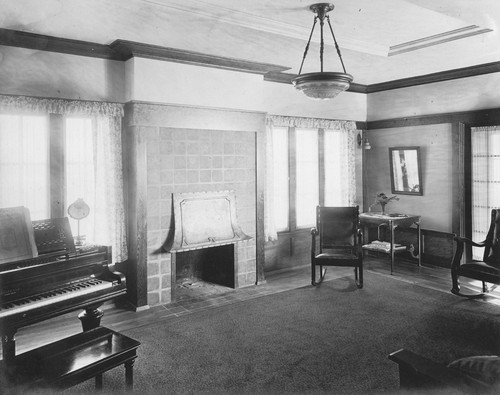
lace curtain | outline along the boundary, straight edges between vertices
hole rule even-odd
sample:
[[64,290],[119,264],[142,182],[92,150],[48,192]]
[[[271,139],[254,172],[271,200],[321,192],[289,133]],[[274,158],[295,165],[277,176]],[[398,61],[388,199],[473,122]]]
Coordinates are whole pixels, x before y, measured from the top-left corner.
[[355,204],[356,198],[355,153],[356,145],[356,123],[352,121],[335,120],[269,115],[266,118],[266,180],[264,213],[265,229],[265,237],[266,241],[270,241],[277,240],[277,234],[274,219],[273,206],[274,208],[274,189],[275,183],[273,177],[273,127],[290,127],[315,129],[324,129],[326,133],[333,132],[338,135],[333,139],[337,142],[335,151],[339,153],[339,162],[341,166],[341,180],[340,184],[337,188],[337,195],[341,195],[342,204],[349,205]]
[[[471,129],[472,143],[472,240],[479,241],[485,240],[490,223],[491,209],[500,207],[500,126],[489,126],[487,127],[475,127]],[[484,249],[472,247],[473,259],[481,260]]]
[[37,113],[51,113],[78,116],[89,116],[93,118],[96,126],[93,132],[95,175],[95,184],[96,206],[93,208],[98,219],[94,226],[94,233],[96,242],[112,246],[113,262],[122,262],[128,258],[123,187],[121,128],[121,120],[124,114],[123,104],[105,102],[39,98],[22,96],[6,96],[0,95],[0,110],[10,112]]

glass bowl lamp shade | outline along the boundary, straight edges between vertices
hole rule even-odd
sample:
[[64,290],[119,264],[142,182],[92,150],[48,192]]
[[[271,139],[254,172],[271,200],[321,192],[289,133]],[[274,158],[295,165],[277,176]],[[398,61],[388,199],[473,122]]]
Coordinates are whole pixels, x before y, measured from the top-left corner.
[[[314,99],[331,99],[335,97],[340,93],[348,89],[353,80],[353,76],[347,73],[342,58],[341,52],[333,31],[328,13],[334,9],[334,5],[329,3],[317,3],[311,5],[309,8],[315,15],[313,24],[307,44],[305,48],[301,64],[298,75],[291,80],[292,83],[297,90],[301,91],[307,96]],[[324,49],[324,37],[323,32],[325,19],[327,22],[344,72],[325,72],[323,67]],[[316,72],[301,74],[316,24],[319,20],[320,24],[320,71]]]
[[307,96],[311,98],[320,100],[325,99],[331,99],[335,97],[340,93],[348,89],[353,78],[350,74],[337,72],[317,72],[313,73],[308,73],[299,75],[291,80],[296,89],[302,91]]

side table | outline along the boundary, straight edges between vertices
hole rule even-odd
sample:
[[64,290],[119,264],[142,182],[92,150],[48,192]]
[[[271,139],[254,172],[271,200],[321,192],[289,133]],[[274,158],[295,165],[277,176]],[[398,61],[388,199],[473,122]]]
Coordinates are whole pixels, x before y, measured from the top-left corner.
[[394,232],[397,227],[405,228],[414,225],[416,226],[417,230],[418,261],[418,265],[421,266],[421,259],[422,255],[421,246],[421,216],[408,214],[386,214],[374,212],[368,212],[359,214],[360,223],[364,228],[363,236],[365,244],[367,241],[367,229],[371,226],[388,226],[390,236],[389,245],[389,251],[382,249],[378,251],[385,253],[390,254],[391,274],[393,274],[394,258],[395,252],[396,252]]

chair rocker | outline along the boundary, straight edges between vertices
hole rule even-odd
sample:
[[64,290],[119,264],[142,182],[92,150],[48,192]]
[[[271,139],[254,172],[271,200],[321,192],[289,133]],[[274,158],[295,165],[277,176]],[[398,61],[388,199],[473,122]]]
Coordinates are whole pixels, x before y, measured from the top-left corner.
[[[355,281],[358,288],[363,288],[363,271],[362,234],[360,229],[359,216],[359,206],[351,207],[327,207],[317,206],[316,211],[316,227],[311,229],[312,240],[311,251],[311,282],[314,286],[320,283],[324,280],[327,266],[348,267],[354,267]],[[319,266],[319,281],[317,281],[316,274],[316,266]]]
[[[491,213],[491,223],[486,238],[483,242],[475,242],[466,238],[457,236],[453,237],[457,244],[451,267],[452,287],[451,292],[456,295],[471,298],[476,298],[481,297],[489,291],[486,283],[500,285],[500,209],[493,209]],[[464,277],[482,281],[482,293],[476,294],[461,294],[459,278]],[[483,260],[461,263],[465,245],[469,245],[484,248]]]

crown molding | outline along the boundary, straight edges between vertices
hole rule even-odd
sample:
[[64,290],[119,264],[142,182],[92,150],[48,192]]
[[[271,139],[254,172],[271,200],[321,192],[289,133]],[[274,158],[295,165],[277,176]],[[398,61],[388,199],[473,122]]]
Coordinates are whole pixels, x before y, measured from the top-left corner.
[[264,75],[269,72],[279,72],[291,69],[283,66],[211,55],[190,51],[158,46],[123,40],[116,40],[110,45],[106,45],[83,41],[50,36],[0,28],[0,45],[61,53],[73,55],[99,58],[111,60],[125,61],[133,57],[139,57],[159,60],[197,65],[207,67],[211,67]]
[[123,60],[107,45],[100,44],[77,40],[69,39],[21,31],[0,28],[0,45],[38,50],[90,57],[100,58],[112,60]]
[[[283,66],[211,55],[190,51],[158,46],[123,40],[116,40],[110,45],[106,45],[83,41],[62,38],[21,31],[0,28],[0,45],[61,53],[73,55],[120,61],[125,61],[133,57],[138,57],[210,67],[259,74],[263,75],[265,81],[290,84],[295,74],[283,72],[291,68]],[[500,61],[485,64],[390,81],[368,85],[352,83],[348,91],[366,94],[439,82],[487,74],[500,72]]]
[[439,72],[413,77],[389,81],[381,83],[373,84],[367,86],[367,93],[372,93],[421,85],[458,79],[482,75],[492,73],[500,72],[500,61],[457,69]]
[[282,72],[291,68],[272,64],[255,62],[225,57],[210,55],[197,52],[172,48],[153,45],[123,40],[115,40],[109,47],[119,55],[121,59],[127,60],[133,57],[137,57],[189,64],[233,70],[264,75],[269,72]]
[[486,33],[494,31],[488,28],[482,28],[476,25],[470,25],[457,29],[426,37],[408,42],[395,45],[390,47],[389,50],[388,56],[393,56],[433,46],[440,44]]

